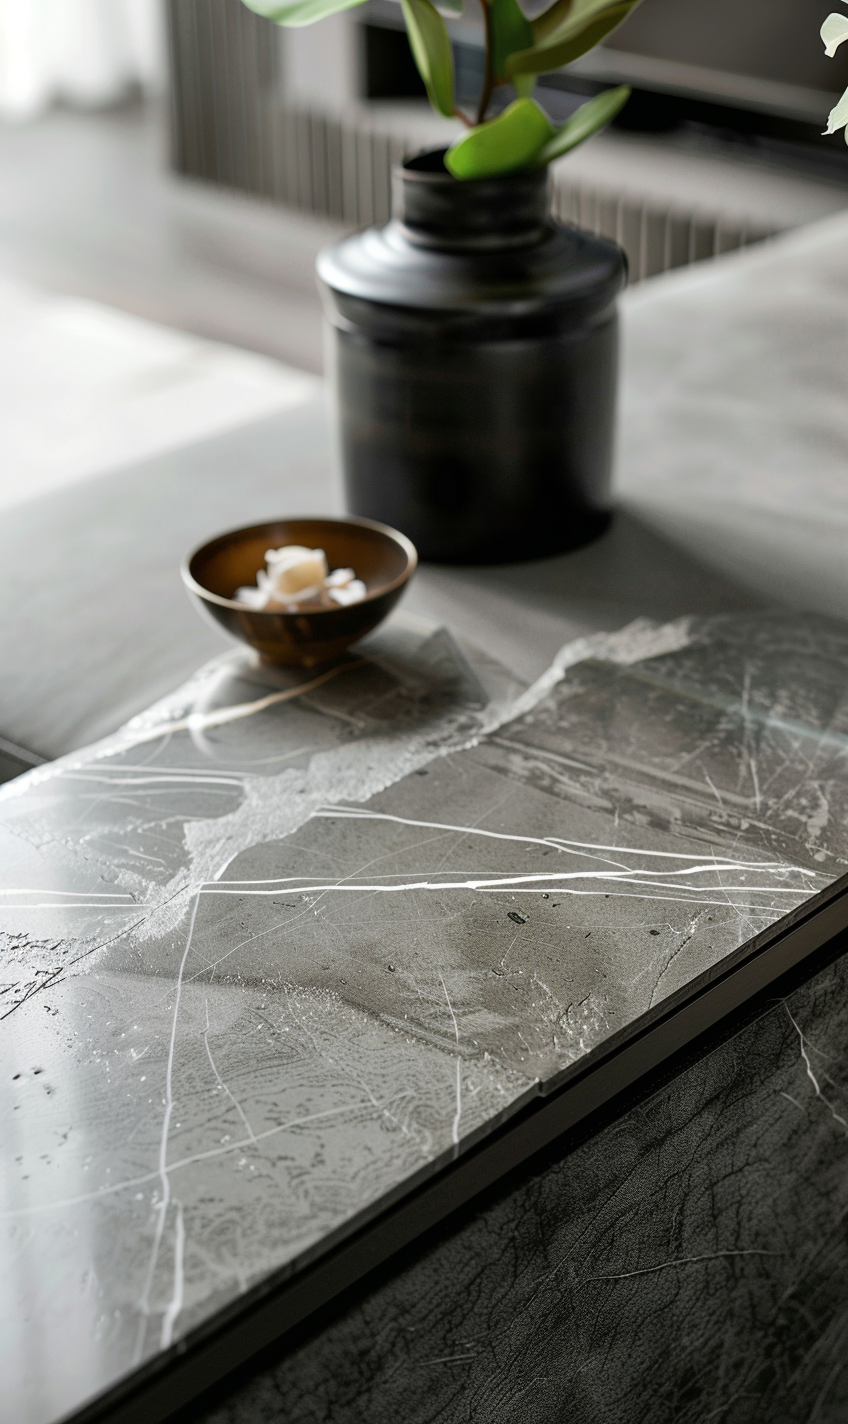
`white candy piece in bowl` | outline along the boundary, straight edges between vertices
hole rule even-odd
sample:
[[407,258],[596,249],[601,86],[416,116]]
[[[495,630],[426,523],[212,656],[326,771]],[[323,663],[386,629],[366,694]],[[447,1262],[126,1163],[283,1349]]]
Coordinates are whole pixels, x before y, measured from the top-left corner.
[[345,584],[334,586],[328,590],[329,596],[334,602],[342,606],[346,606],[361,601],[365,598],[367,591],[365,584],[360,580],[353,578]]
[[328,563],[323,549],[309,549],[302,546],[290,545],[280,548],[267,550],[265,556],[267,572],[264,576],[276,595],[294,595],[321,588],[328,573]]
[[361,602],[367,596],[367,588],[351,568],[339,568],[330,573],[324,550],[289,544],[280,548],[267,550],[265,556],[266,568],[258,571],[256,585],[239,587],[234,594],[236,600],[255,610],[291,612],[314,611]]

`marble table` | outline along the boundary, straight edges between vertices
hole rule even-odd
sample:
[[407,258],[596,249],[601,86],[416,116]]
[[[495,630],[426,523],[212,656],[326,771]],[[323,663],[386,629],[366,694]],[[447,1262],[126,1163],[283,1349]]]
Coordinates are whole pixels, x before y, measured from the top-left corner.
[[[628,302],[620,516],[613,535],[575,556],[507,570],[424,570],[408,609],[325,681],[268,675],[237,651],[199,667],[218,645],[183,607],[172,564],[184,545],[243,514],[332,506],[319,408],[306,402],[284,416],[19,508],[0,531],[5,579],[32,594],[1,625],[0,729],[7,755],[64,756],[7,785],[0,802],[4,976],[4,1229],[4,1422],[159,1418],[260,1347],[266,1356],[184,1416],[199,1420],[551,1420],[840,1419],[848,1397],[844,1358],[848,1263],[841,1222],[848,1203],[841,883],[846,860],[845,695],[848,667],[839,538],[843,535],[845,224],[840,221],[636,292]],[[34,548],[75,597],[51,601],[32,562]]]
[[271,675],[242,654],[227,655],[110,738],[8,783],[0,799],[0,927],[5,963],[0,1058],[5,1082],[3,1410],[21,1424],[51,1424],[106,1394],[94,1417],[158,1417],[309,1311],[578,1121],[848,927],[847,629],[817,618],[770,615],[638,624],[566,647],[545,675],[523,693],[506,669],[456,645],[447,630],[396,621],[338,665],[317,674]]

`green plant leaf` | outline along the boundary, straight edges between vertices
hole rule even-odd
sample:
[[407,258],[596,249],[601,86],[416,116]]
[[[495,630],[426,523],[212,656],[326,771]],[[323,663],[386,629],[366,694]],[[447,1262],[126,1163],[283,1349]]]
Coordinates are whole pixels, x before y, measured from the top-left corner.
[[305,26],[331,15],[364,3],[364,0],[242,0],[246,7],[255,13],[286,27],[298,27]]
[[563,31],[584,25],[598,17],[601,13],[617,4],[619,0],[555,0],[554,4],[537,16],[532,22],[536,43],[549,42],[553,36],[560,35]]
[[433,107],[446,116],[453,116],[455,107],[454,92],[454,74],[452,50],[445,22],[429,0],[401,0],[402,7],[412,53]]
[[506,72],[506,61],[513,52],[532,47],[534,43],[534,33],[530,22],[522,12],[516,0],[483,0],[488,6],[492,69],[496,79],[502,79]]
[[553,128],[548,118],[533,100],[519,97],[497,117],[472,129],[450,148],[445,157],[446,168],[457,178],[465,180],[499,175],[527,167],[541,148],[553,136]]
[[555,2],[535,18],[533,22],[534,35],[537,43],[545,39],[565,22],[578,9],[585,9],[587,2],[591,4],[593,0],[555,0]]
[[513,76],[512,83],[516,92],[519,97],[531,97],[536,85],[537,78],[535,74],[527,73],[523,73]]
[[544,144],[535,157],[534,166],[541,166],[568,152],[583,142],[611,121],[623,107],[631,93],[630,87],[625,85],[602,92],[578,108],[565,124]]
[[511,77],[519,73],[540,73],[549,72],[573,61],[589,51],[623,22],[641,0],[584,0],[583,4],[574,5],[565,19],[549,33],[541,34],[538,21],[533,23],[534,34],[539,42],[533,47],[511,54],[507,64],[507,75]]

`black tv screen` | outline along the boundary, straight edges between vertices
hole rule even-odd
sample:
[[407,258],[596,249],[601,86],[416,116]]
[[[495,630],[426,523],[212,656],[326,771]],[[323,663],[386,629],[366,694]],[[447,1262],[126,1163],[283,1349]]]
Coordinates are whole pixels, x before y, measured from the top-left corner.
[[603,46],[573,67],[590,78],[625,80],[639,89],[686,96],[823,126],[828,112],[838,94],[848,85],[848,46],[828,60],[818,31],[835,4],[824,0],[818,5],[807,0],[645,0]]

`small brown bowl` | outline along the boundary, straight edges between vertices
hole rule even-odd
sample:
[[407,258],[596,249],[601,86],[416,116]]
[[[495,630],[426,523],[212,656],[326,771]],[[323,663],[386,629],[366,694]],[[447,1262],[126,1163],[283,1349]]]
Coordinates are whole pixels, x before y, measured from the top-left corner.
[[[287,666],[313,667],[330,661],[377,626],[398,601],[417,564],[416,548],[404,535],[388,527],[365,519],[298,518],[281,520],[230,531],[201,546],[185,559],[180,572],[187,589],[203,614],[220,624],[229,634],[255,648],[264,662]],[[293,613],[252,610],[233,598],[237,587],[254,584],[258,570],[265,567],[265,550],[293,544],[325,550],[330,569],[351,566],[369,590],[364,600],[346,607]]]

